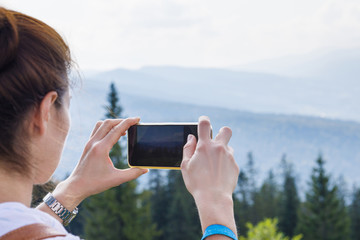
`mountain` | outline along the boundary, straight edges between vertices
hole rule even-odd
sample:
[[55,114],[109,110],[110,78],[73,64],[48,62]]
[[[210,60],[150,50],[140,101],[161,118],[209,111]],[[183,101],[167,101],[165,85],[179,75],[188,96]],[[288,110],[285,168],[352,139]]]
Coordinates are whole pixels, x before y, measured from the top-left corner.
[[[140,116],[143,122],[167,122],[171,121],[180,122],[196,121],[200,115],[208,115],[211,119],[214,133],[218,132],[219,128],[226,125],[232,127],[233,135],[230,144],[235,150],[235,158],[241,167],[246,163],[246,156],[249,151],[253,152],[256,164],[259,170],[259,178],[265,175],[265,172],[271,168],[277,170],[279,162],[283,154],[286,154],[288,159],[294,163],[302,183],[308,180],[311,169],[317,156],[322,153],[327,162],[326,168],[336,176],[342,175],[350,182],[360,182],[358,172],[360,160],[360,124],[356,122],[335,120],[313,117],[309,117],[294,115],[264,114],[214,107],[168,101],[134,95],[124,92],[120,81],[114,81],[120,91],[120,100],[126,116]],[[58,177],[63,176],[73,168],[81,155],[82,150],[93,127],[98,120],[103,118],[105,111],[103,107],[106,103],[106,97],[109,85],[100,80],[91,82],[84,82],[84,88],[79,92],[74,94],[71,107],[72,127],[64,152],[62,161],[56,173]]]
[[[303,95],[304,99],[310,97],[310,101],[304,101],[304,107],[306,107],[300,114],[306,114],[353,120],[360,121],[359,117],[360,109],[359,105],[360,101],[360,69],[359,65],[360,61],[360,48],[351,48],[349,49],[326,49],[314,51],[303,55],[291,55],[275,59],[271,59],[254,62],[234,67],[228,69],[241,72],[245,71],[257,73],[259,72],[279,75],[285,77],[299,79],[299,85],[305,86],[306,91],[310,91],[314,94],[309,95],[301,90],[298,93]],[[310,102],[313,102],[313,106],[311,106]]]
[[283,76],[294,77],[316,78],[319,79],[345,81],[350,81],[359,80],[360,72],[359,64],[360,60],[360,48],[351,48],[349,49],[333,49],[319,50],[301,55],[290,55],[278,58],[258,61],[230,68],[230,69],[238,71],[244,71],[270,73]]
[[[62,177],[73,168],[95,123],[104,116],[107,93],[111,82],[115,82],[120,93],[121,103],[125,110],[125,116],[140,116],[143,122],[179,121],[194,122],[201,115],[209,115],[212,121],[215,134],[222,125],[229,125],[233,130],[233,137],[230,143],[234,148],[236,159],[241,166],[245,163],[247,152],[252,151],[262,177],[269,168],[278,168],[278,164],[283,154],[295,164],[302,183],[307,180],[316,157],[322,153],[328,162],[327,167],[334,175],[342,174],[350,182],[359,182],[360,178],[357,173],[360,166],[360,88],[358,63],[360,59],[360,50],[345,51],[341,50],[266,61],[254,73],[249,67],[245,70],[235,69],[165,67],[146,67],[135,70],[123,69],[85,74],[82,88],[74,90],[71,111],[73,123],[61,164],[55,176]],[[263,66],[272,66],[273,72],[268,74]]]
[[300,77],[293,77],[257,72],[250,72],[221,69],[166,67],[145,67],[137,70],[119,69],[95,75],[88,79],[92,82],[98,80],[107,85],[112,81],[117,81],[121,91],[135,95],[185,103],[219,107],[237,110],[243,110],[264,113],[306,115],[347,120],[360,121],[360,80],[360,73],[349,78],[338,78],[330,79],[323,77],[315,77],[310,78]]

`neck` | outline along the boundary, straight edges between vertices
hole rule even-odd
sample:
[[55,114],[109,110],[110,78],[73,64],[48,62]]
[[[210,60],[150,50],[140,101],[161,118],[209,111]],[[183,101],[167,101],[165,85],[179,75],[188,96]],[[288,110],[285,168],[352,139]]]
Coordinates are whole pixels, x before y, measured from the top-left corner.
[[33,181],[27,177],[18,173],[12,172],[2,166],[0,168],[0,203],[9,202],[18,202],[22,203],[27,206],[30,207],[31,202],[33,185]]

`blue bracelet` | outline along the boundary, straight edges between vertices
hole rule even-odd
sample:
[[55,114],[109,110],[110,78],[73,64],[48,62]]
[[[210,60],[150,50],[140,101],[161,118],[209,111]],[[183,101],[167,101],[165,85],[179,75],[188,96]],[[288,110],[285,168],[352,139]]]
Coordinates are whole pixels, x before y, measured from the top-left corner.
[[237,236],[236,236],[232,230],[225,226],[216,224],[214,224],[209,226],[205,229],[205,230],[204,234],[201,240],[203,240],[207,237],[214,235],[223,235],[228,237],[234,240],[238,240]]

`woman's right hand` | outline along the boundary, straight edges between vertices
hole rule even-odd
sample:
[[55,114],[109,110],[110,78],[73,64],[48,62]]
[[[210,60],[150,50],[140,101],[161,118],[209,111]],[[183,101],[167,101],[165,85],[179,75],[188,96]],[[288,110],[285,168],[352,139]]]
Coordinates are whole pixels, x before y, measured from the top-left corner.
[[140,119],[138,118],[128,118],[126,119],[110,119],[98,122],[94,129],[86,146],[80,160],[71,175],[57,186],[54,192],[54,196],[58,196],[64,202],[68,202],[70,210],[71,209],[76,206],[84,199],[92,195],[99,193],[128,181],[135,179],[148,171],[147,169],[132,168],[122,169],[117,169],[113,164],[109,156],[109,153],[115,143],[119,141],[120,137],[125,135],[129,127],[138,123]]
[[213,141],[210,136],[211,126],[208,117],[200,117],[198,129],[198,143],[194,136],[190,135],[187,143],[184,147],[183,154],[183,160],[181,165],[181,169],[184,181],[187,188],[194,198],[197,205],[203,230],[208,226],[212,224],[221,224],[227,226],[236,233],[236,228],[234,219],[232,195],[237,183],[239,172],[239,168],[233,157],[233,149],[227,145],[232,135],[231,129],[227,127],[222,127]]

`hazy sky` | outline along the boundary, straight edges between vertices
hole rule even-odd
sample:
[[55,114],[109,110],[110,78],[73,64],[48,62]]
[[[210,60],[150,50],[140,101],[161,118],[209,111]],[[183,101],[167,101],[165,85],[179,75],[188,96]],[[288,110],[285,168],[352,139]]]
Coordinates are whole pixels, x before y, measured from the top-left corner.
[[52,26],[66,38],[81,69],[105,70],[118,67],[135,68],[147,65],[167,65],[213,67],[223,67],[236,66],[248,62],[293,54],[302,54],[321,49],[328,49],[360,47],[360,0],[216,0],[64,0],[60,1],[48,0],[0,0],[0,4],[25,13],[40,19]]

